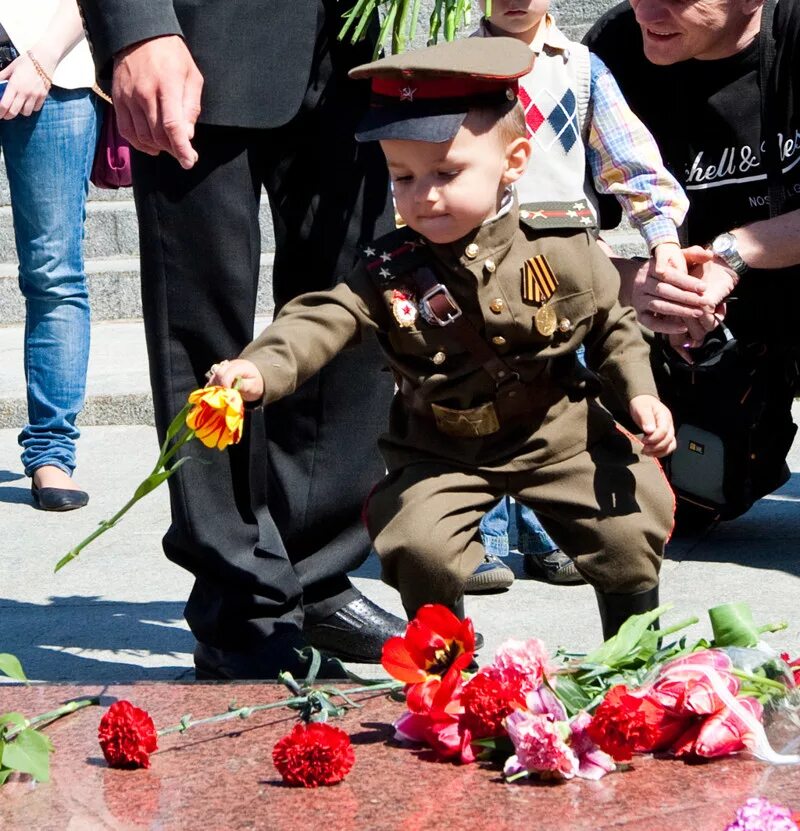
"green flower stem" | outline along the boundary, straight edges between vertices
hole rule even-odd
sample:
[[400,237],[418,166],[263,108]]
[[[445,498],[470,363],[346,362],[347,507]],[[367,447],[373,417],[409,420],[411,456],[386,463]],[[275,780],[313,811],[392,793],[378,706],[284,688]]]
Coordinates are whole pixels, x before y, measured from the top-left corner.
[[2,737],[5,742],[10,742],[19,734],[25,730],[31,728],[35,728],[46,725],[64,716],[86,707],[99,704],[99,697],[96,696],[69,701],[56,709],[25,720],[22,724],[18,724],[13,728],[4,733]]
[[[187,715],[177,724],[157,731],[158,737],[178,732],[182,733],[192,727],[206,724],[217,723],[237,718],[244,719],[257,712],[294,706],[302,704],[307,700],[307,693],[268,704],[261,704],[235,708],[223,713],[208,717],[191,720]],[[394,681],[386,681],[347,690],[345,694],[337,690],[327,689],[329,694],[341,697],[346,701],[354,694],[399,689],[404,686],[402,682]],[[323,687],[323,692],[327,691]]]
[[765,624],[757,628],[757,632],[762,633],[769,632],[770,633],[784,630],[788,628],[788,623],[782,620],[781,622]]
[[788,691],[787,687],[781,682],[735,668],[730,671],[733,675],[743,681],[747,682],[748,686],[761,690],[772,690],[776,693],[782,696],[786,695]]
[[692,616],[680,622],[666,628],[658,630],[660,637],[664,637],[683,629],[698,623],[699,619],[697,616]]
[[178,470],[179,464],[167,470],[167,465],[174,457],[178,450],[195,436],[195,431],[187,427],[184,433],[170,446],[170,442],[179,428],[188,411],[187,406],[176,418],[170,426],[163,446],[156,464],[152,472],[136,489],[133,496],[109,519],[101,521],[95,530],[57,562],[54,571],[57,572],[67,564],[78,557],[81,551],[98,537],[114,526],[139,500],[149,493]]

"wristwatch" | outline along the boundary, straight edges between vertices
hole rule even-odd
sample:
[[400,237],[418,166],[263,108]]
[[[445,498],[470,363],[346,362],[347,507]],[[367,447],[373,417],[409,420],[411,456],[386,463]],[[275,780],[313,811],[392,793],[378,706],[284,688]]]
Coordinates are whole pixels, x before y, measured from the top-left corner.
[[725,262],[737,275],[741,276],[749,270],[749,267],[742,258],[738,250],[736,237],[733,233],[725,232],[715,237],[712,241],[709,247],[713,254]]

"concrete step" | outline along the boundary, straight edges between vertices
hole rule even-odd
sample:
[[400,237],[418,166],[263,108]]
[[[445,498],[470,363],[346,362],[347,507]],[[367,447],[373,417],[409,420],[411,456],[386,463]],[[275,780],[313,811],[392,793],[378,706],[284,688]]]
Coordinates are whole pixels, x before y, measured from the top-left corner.
[[[136,318],[141,317],[141,304],[138,256],[88,259],[86,263],[90,301],[93,321],[100,321]],[[0,326],[24,323],[25,309],[24,299],[19,291],[17,262],[0,263]],[[263,314],[271,313],[273,306],[271,293],[272,266],[274,257],[272,253],[262,254],[257,311]]]
[[[143,323],[137,320],[96,323],[93,327],[87,382],[86,405],[78,420],[79,425],[119,425],[152,424],[153,418]],[[21,428],[26,422],[26,391],[23,364],[24,327],[20,326],[0,327],[0,428]],[[272,315],[258,315],[253,331],[260,332],[268,323]]]
[[[136,256],[138,252],[138,229],[134,203],[129,190],[127,198],[93,201],[88,203],[85,230],[86,235],[84,253],[86,258],[104,258],[122,256]],[[11,205],[0,206],[0,262],[13,262],[17,260]],[[274,238],[268,204],[262,200],[260,215],[262,250],[271,252],[274,248]]]

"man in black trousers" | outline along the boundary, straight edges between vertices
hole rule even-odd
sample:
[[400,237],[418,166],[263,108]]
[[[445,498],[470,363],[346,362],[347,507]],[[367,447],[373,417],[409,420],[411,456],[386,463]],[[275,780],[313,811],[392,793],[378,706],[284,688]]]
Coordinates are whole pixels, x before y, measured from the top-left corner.
[[[160,436],[214,361],[236,355],[252,338],[261,249],[258,214],[262,184],[269,195],[276,241],[272,286],[277,309],[300,293],[333,285],[350,271],[358,247],[393,227],[387,175],[378,146],[355,144],[354,128],[368,103],[369,87],[347,79],[348,68],[371,59],[374,40],[354,47],[336,42],[343,6],[335,0],[81,0],[100,79],[110,78],[120,129],[139,152],[134,154],[134,189],[140,228],[143,305],[157,428]],[[184,614],[198,642],[194,657],[198,678],[274,678],[282,668],[303,675],[295,649],[309,643],[346,660],[377,662],[384,639],[404,630],[404,622],[370,602],[351,585],[347,575],[368,556],[368,539],[359,519],[362,503],[384,470],[375,442],[387,419],[393,385],[374,342],[349,352],[283,402],[251,413],[242,443],[224,453],[190,446],[207,464],[188,463],[169,481],[173,522],[163,541],[167,557],[196,575]]]

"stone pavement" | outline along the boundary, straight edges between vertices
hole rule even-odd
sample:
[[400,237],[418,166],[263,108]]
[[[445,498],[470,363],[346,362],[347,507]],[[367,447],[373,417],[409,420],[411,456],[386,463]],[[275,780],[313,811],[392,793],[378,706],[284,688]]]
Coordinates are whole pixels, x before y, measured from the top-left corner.
[[[80,442],[77,481],[92,494],[87,508],[64,514],[50,514],[32,509],[28,481],[22,476],[13,429],[0,430],[0,513],[3,538],[0,592],[0,652],[16,653],[33,679],[87,683],[190,678],[192,639],[182,619],[182,606],[190,587],[190,577],[160,554],[160,539],[169,521],[166,487],[143,499],[121,522],[84,551],[80,558],[55,575],[52,569],[59,557],[123,504],[149,470],[157,452],[154,429],[146,426],[85,427]],[[675,603],[672,621],[693,612],[702,618],[694,632],[708,635],[705,608],[725,601],[748,600],[758,621],[787,619],[789,629],[771,638],[800,654],[800,615],[796,609],[800,589],[800,511],[800,445],[796,444],[791,457],[792,479],[779,492],[761,501],[744,517],[723,525],[706,538],[671,542],[663,570],[663,600]],[[487,655],[505,638],[538,635],[552,648],[563,646],[584,650],[597,642],[600,634],[592,590],[586,586],[558,587],[520,578],[506,594],[468,598],[467,609],[486,638]],[[377,563],[373,557],[355,574],[355,583],[371,598],[399,614],[401,609],[396,593],[380,582]],[[521,557],[511,554],[510,562],[521,577]]]

